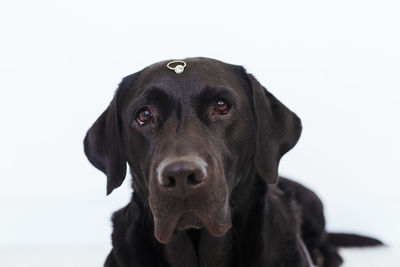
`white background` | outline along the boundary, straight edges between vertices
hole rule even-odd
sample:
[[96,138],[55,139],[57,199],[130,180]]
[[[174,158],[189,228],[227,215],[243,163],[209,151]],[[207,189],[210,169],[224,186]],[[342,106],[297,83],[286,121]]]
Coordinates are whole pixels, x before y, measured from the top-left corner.
[[244,66],[252,73],[276,96],[301,117],[304,129],[300,142],[281,162],[280,172],[305,184],[315,190],[324,201],[329,230],[363,233],[377,237],[392,245],[400,244],[399,188],[400,114],[400,9],[397,1],[264,1],[260,2],[242,1],[163,1],[158,3],[147,1],[66,1],[48,0],[24,1],[0,0],[0,7],[0,246],[99,245],[109,244],[111,228],[109,220],[111,213],[126,204],[130,197],[130,176],[111,196],[105,197],[106,177],[91,165],[84,156],[82,142],[86,131],[107,106],[121,78],[160,60],[199,56],[205,56]]

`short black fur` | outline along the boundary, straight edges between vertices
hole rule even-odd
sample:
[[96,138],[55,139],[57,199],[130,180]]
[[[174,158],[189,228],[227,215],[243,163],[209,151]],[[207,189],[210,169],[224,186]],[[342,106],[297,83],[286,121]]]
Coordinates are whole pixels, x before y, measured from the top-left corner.
[[[278,176],[279,161],[298,141],[301,131],[301,120],[269,92],[251,75],[241,67],[206,58],[185,59],[188,64],[184,72],[179,75],[166,68],[167,62],[158,63],[125,78],[121,83],[110,105],[89,130],[84,141],[85,153],[92,164],[107,175],[107,195],[124,181],[127,162],[132,176],[133,195],[130,204],[113,214],[112,250],[105,261],[105,267],[248,267],[271,266],[303,267],[307,266],[336,267],[342,263],[337,247],[346,236],[326,234],[322,203],[314,193],[300,184]],[[187,168],[194,168],[190,175],[206,174],[205,179],[186,185],[181,179],[182,188],[165,188],[162,182],[165,166],[170,166],[168,175],[177,180]],[[136,119],[137,111],[144,107],[151,110],[154,121],[145,125],[139,124]],[[214,102],[221,99],[229,103],[229,112],[222,115],[214,111]],[[351,245],[370,244],[375,245],[380,241],[359,237]],[[200,166],[206,166],[202,173]]]

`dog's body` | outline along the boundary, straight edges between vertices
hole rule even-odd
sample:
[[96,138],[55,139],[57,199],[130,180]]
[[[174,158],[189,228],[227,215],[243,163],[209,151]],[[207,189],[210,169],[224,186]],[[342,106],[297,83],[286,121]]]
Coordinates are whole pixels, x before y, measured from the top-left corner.
[[301,132],[301,121],[241,67],[203,58],[185,59],[188,65],[182,74],[176,74],[166,67],[167,62],[158,63],[124,79],[109,107],[89,130],[85,142],[85,152],[92,164],[108,176],[107,187],[108,194],[121,184],[126,174],[126,161],[130,167],[134,191],[131,202],[113,216],[114,231],[112,236],[113,248],[104,265],[111,267],[206,267],[311,266],[315,265],[329,267],[339,266],[342,261],[335,246],[326,232],[322,204],[315,194],[301,185],[282,177],[277,184],[279,159],[296,144]]
[[[194,266],[213,266],[217,267],[232,266],[310,266],[298,236],[301,233],[312,259],[321,266],[339,266],[342,261],[337,252],[337,248],[333,244],[329,244],[327,235],[324,228],[324,220],[320,201],[312,196],[305,201],[311,205],[307,211],[311,216],[302,220],[301,209],[293,199],[295,192],[302,194],[303,188],[289,180],[280,177],[279,185],[288,190],[286,194],[276,186],[266,185],[260,179],[249,191],[243,207],[235,206],[237,217],[233,219],[232,230],[221,238],[214,238],[205,230],[189,230],[181,233],[169,244],[163,245],[156,241],[153,231],[152,216],[145,202],[138,199],[134,196],[130,204],[113,215],[114,232],[112,236],[113,249],[107,259],[105,266],[174,266]],[[306,231],[301,232],[300,227]]]

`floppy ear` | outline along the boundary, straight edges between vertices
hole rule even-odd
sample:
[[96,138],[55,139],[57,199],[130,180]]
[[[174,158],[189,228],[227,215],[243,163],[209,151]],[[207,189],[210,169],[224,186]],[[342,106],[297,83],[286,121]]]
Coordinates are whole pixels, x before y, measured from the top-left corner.
[[269,183],[276,183],[278,178],[278,168],[281,157],[292,148],[295,146],[300,136],[302,127],[300,119],[262,86],[251,74],[247,74],[252,88],[254,111],[257,129],[256,144],[255,165],[257,173]]
[[118,106],[119,100],[124,91],[132,85],[133,75],[131,75],[123,79],[118,88],[112,101],[109,106],[95,122],[88,131],[84,140],[84,150],[87,157],[92,164],[98,169],[107,175],[107,195],[111,193],[113,190],[121,185],[126,175],[126,157],[122,137]]

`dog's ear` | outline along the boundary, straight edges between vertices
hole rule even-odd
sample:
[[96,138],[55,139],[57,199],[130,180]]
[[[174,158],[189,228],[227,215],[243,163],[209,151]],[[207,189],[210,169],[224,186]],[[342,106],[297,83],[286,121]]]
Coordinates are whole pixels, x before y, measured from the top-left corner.
[[300,136],[302,127],[300,119],[262,86],[251,74],[247,74],[252,88],[253,100],[253,105],[256,123],[256,144],[255,165],[257,173],[269,183],[276,183],[278,179],[278,168],[281,157],[292,148],[295,146]]
[[130,75],[123,79],[116,92],[113,99],[108,107],[96,121],[88,131],[84,140],[84,150],[87,157],[94,166],[107,175],[107,195],[111,193],[113,190],[121,185],[126,175],[126,156],[122,138],[120,117],[119,114],[119,108],[120,98],[124,93],[132,84],[135,75]]

